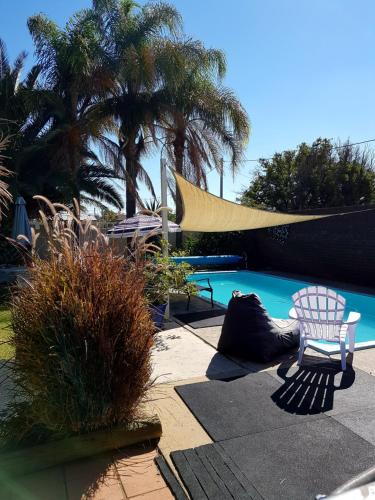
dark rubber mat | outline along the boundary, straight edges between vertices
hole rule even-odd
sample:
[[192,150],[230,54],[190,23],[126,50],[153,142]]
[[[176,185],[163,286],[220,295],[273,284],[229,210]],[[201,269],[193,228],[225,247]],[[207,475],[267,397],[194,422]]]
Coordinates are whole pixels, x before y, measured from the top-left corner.
[[188,496],[187,496],[179,482],[176,478],[163,456],[159,456],[154,459],[157,466],[159,470],[170,489],[173,495],[176,500],[188,500]]
[[212,310],[206,311],[176,314],[175,316],[177,319],[195,329],[209,327],[218,326],[222,326],[224,321],[226,310],[221,309],[219,310]]
[[318,411],[307,411],[301,412],[296,399],[294,411],[292,401],[288,412],[273,401],[273,395],[281,389],[281,382],[267,373],[263,372],[248,375],[231,381],[212,381],[175,387],[175,389],[200,422],[212,439],[218,441],[278,428],[296,424],[304,421],[316,419],[326,419],[325,415]]
[[239,469],[235,463],[228,457],[222,448],[218,449],[215,445],[205,445],[194,449],[190,449],[171,453],[171,457],[182,480],[188,492],[193,500],[207,499],[218,500],[261,500],[262,498],[246,477]]
[[333,416],[333,418],[347,427],[353,431],[353,432],[362,437],[374,445],[375,445],[375,408],[366,408],[361,410],[351,411],[348,413],[341,413],[337,415]]
[[328,494],[353,477],[375,464],[375,379],[366,373],[349,366],[346,372],[342,372],[339,365],[320,363],[316,365],[289,368],[285,365],[276,371],[254,373],[229,381],[212,381],[175,387],[177,391],[212,438],[218,442],[213,445],[217,452],[223,451],[225,457],[229,457],[247,479],[249,485],[265,499],[311,499],[320,494]]
[[234,461],[249,480],[259,492],[263,498],[271,500],[282,499],[292,500],[313,499],[318,494],[327,494],[355,475],[375,464],[375,447],[332,418],[327,418],[323,420],[305,422],[297,425],[267,431],[221,442],[215,445],[221,447]]
[[354,370],[349,364],[346,371],[342,372],[340,363],[327,363],[323,365],[294,367],[287,369],[280,368],[276,371],[267,372],[282,384],[279,392],[273,395],[274,402],[286,411],[292,411],[296,401],[302,410],[308,406],[318,411],[322,411],[328,415],[333,416],[370,407],[375,407],[375,378],[366,372],[359,370]]

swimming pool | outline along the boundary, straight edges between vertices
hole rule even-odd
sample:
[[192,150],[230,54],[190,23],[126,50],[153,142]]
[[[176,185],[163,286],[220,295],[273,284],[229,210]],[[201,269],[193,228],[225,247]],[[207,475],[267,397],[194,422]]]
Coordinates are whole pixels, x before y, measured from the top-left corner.
[[[292,295],[300,289],[315,283],[297,280],[251,271],[228,271],[226,272],[214,272],[194,273],[192,279],[209,278],[214,290],[214,300],[224,305],[228,304],[233,290],[239,290],[245,293],[257,293],[271,316],[275,318],[287,318],[289,310],[292,306]],[[356,349],[375,347],[375,296],[359,293],[350,292],[343,289],[333,288],[346,299],[346,317],[350,311],[356,311],[361,313],[361,319],[356,332]],[[319,343],[319,349],[327,353],[338,352],[337,345]],[[202,292],[201,296],[209,297],[208,292]]]

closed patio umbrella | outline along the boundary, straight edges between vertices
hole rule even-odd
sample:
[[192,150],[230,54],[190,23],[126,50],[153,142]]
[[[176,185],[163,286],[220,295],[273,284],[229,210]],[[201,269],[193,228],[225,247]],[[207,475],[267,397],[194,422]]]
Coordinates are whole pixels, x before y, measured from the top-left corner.
[[[19,236],[25,236],[31,244],[32,235],[31,233],[31,229],[26,209],[26,203],[23,197],[17,197],[15,204],[15,211],[12,232],[12,239],[17,240]],[[19,243],[27,247],[28,245],[26,241],[22,239],[18,239]]]
[[[141,236],[146,234],[151,231],[154,231],[161,235],[162,231],[162,218],[155,215],[138,214],[133,217],[126,219],[106,232],[108,236],[116,238],[133,237],[136,233]],[[168,232],[179,232],[180,229],[179,225],[171,221],[168,221]]]

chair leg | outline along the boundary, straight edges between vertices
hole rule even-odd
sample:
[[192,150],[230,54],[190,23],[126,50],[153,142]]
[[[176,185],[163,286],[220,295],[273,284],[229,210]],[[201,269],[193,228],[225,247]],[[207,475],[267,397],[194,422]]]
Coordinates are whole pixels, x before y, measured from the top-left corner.
[[345,341],[341,341],[343,342],[340,342],[341,360],[341,366],[343,371],[347,370],[346,369],[346,346]]
[[349,352],[352,353],[354,352],[355,348],[355,331],[351,331],[349,326],[348,338],[349,336]]
[[301,365],[305,348],[305,340],[301,335],[300,342],[300,343],[298,355],[298,360],[297,362],[298,366]]
[[211,303],[212,309],[214,307],[213,296],[213,291],[211,291]]

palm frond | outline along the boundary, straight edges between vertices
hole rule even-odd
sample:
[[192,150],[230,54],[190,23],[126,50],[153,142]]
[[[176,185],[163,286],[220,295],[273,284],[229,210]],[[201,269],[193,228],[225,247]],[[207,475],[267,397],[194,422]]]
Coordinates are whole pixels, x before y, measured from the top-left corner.
[[144,168],[139,162],[137,165],[137,173],[138,177],[145,185],[148,190],[154,198],[156,197],[152,181],[146,170]]
[[99,165],[85,164],[80,169],[78,176],[79,190],[91,196],[91,198],[107,203],[119,209],[123,209],[123,201],[119,193],[113,183],[108,181],[106,175],[110,170]]
[[14,86],[16,90],[17,89],[21,76],[21,72],[22,72],[27,54],[25,51],[22,51],[17,57],[14,62],[12,70],[12,78],[14,82]]
[[4,76],[10,72],[10,65],[7,52],[6,46],[4,41],[0,38],[0,79],[4,78]]
[[142,210],[145,210],[152,213],[156,213],[161,207],[162,206],[160,200],[154,197],[153,199],[149,200],[141,200],[140,205]]
[[26,89],[30,90],[34,89],[36,83],[38,79],[41,72],[41,67],[38,65],[34,65],[29,72],[26,77],[23,83]]
[[162,2],[150,3],[145,5],[142,9],[136,20],[137,22],[135,34],[141,34],[142,37],[159,34],[163,29],[168,31],[173,35],[178,35],[182,27],[182,17],[174,7],[169,4]]

